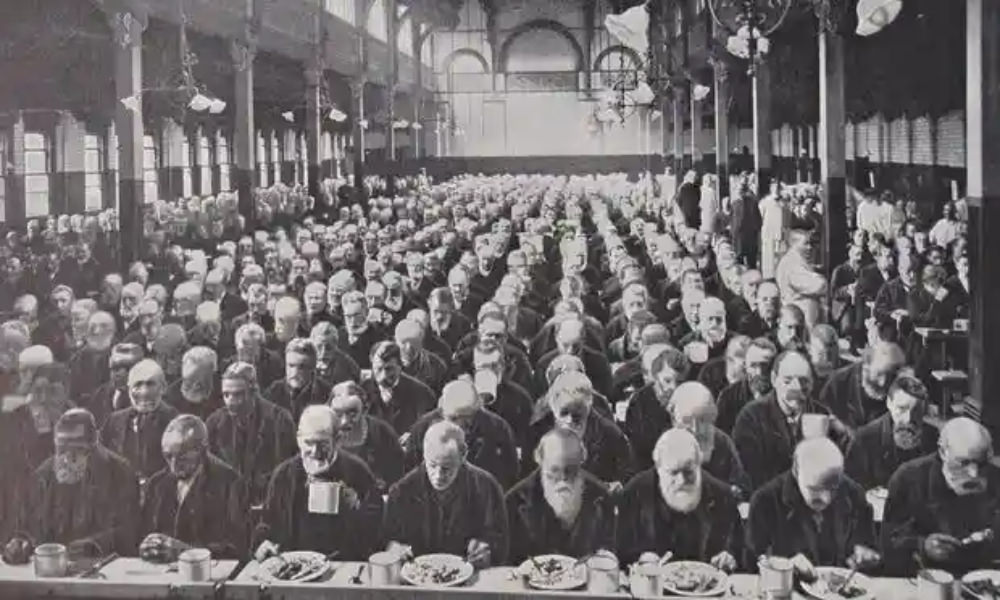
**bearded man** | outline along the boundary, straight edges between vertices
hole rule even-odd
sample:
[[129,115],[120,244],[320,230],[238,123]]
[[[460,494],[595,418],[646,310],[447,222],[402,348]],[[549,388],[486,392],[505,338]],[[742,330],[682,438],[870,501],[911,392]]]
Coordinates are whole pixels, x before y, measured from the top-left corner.
[[656,561],[669,552],[675,559],[708,562],[721,569],[732,572],[737,566],[733,546],[737,538],[739,519],[736,500],[728,485],[703,471],[700,445],[696,437],[686,430],[670,429],[660,436],[652,453],[654,466],[639,473],[625,486],[619,508],[618,550],[622,563]]
[[181,378],[167,388],[165,400],[182,414],[189,414],[205,419],[222,406],[221,392],[217,385],[218,359],[216,352],[210,348],[203,346],[196,346],[186,351],[182,359]]
[[743,366],[745,377],[741,380],[728,385],[718,394],[717,403],[719,413],[715,425],[724,432],[731,434],[737,417],[744,406],[769,394],[772,390],[771,373],[774,360],[778,353],[777,347],[772,340],[766,337],[760,337],[751,341],[745,352]]
[[114,318],[109,312],[97,311],[90,315],[87,320],[83,338],[84,346],[74,354],[69,363],[71,374],[71,387],[79,405],[84,406],[89,405],[90,396],[109,379],[109,371],[107,367],[115,334],[116,327]]
[[316,351],[316,375],[334,386],[345,381],[360,381],[360,369],[353,359],[338,348],[339,338],[337,326],[330,322],[324,321],[316,324],[310,332],[309,339]]
[[[262,519],[254,533],[257,560],[262,560],[283,550],[309,550],[327,554],[336,552],[342,560],[365,560],[373,551],[378,539],[372,532],[378,531],[383,504],[374,476],[362,460],[340,449],[338,419],[328,406],[310,405],[304,409],[298,427],[297,435],[298,453],[280,464],[274,471],[267,488]],[[315,483],[337,483],[337,508],[332,514],[312,509],[310,499],[310,486]]]
[[857,429],[883,415],[886,411],[887,390],[906,363],[905,353],[897,344],[890,342],[879,342],[863,350],[861,360],[857,363],[837,370],[830,377],[819,397],[819,402],[826,406],[846,424],[853,429]]
[[510,564],[519,564],[530,557],[554,553],[580,558],[586,556],[609,553],[615,549],[614,528],[615,521],[614,504],[603,483],[583,469],[588,455],[582,437],[569,430],[557,428],[544,435],[533,454],[538,468],[509,491],[505,496],[511,541],[509,560]]
[[105,448],[99,442],[94,416],[84,409],[72,409],[65,412],[55,424],[53,430],[55,453],[38,468],[21,504],[21,516],[15,537],[28,542],[32,546],[50,542],[66,544],[70,556],[100,557],[113,552],[127,553],[131,551],[135,532],[135,517],[139,512],[139,496],[135,473],[124,459]]
[[365,402],[365,393],[361,386],[351,380],[334,386],[331,394],[330,405],[338,422],[340,446],[365,462],[376,478],[376,486],[383,493],[405,474],[405,455],[396,433],[387,422],[368,414]]
[[287,343],[285,351],[285,378],[275,382],[266,390],[265,395],[271,402],[288,410],[294,420],[298,418],[306,406],[316,404],[326,404],[330,395],[330,384],[316,374],[317,353],[310,339],[296,338]]
[[680,351],[666,344],[657,344],[648,347],[643,353],[643,368],[647,384],[634,393],[629,400],[625,415],[623,430],[632,445],[638,469],[646,469],[653,465],[652,451],[662,433],[672,427],[670,401],[679,384],[685,380],[689,367],[689,361]]
[[[698,308],[697,328],[679,341],[679,348],[687,349],[688,345],[695,342],[702,342],[708,346],[707,356],[704,362],[714,359],[723,357],[728,343],[731,336],[727,329],[727,321],[725,304],[718,297],[710,296],[701,301]],[[691,375],[696,376],[697,372]]]

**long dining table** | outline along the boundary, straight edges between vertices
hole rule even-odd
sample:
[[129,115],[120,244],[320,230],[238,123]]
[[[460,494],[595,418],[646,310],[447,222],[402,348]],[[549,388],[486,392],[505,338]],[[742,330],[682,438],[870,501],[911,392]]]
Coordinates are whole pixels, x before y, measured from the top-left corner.
[[[211,574],[213,580],[205,582],[184,581],[174,567],[148,563],[137,558],[119,558],[105,565],[96,576],[86,577],[38,578],[30,564],[13,566],[0,563],[0,598],[176,599],[231,600],[305,600],[331,598],[350,600],[510,600],[517,598],[558,599],[587,597],[600,598],[633,598],[625,585],[618,594],[591,594],[584,590],[561,592],[528,589],[523,580],[516,577],[512,567],[497,567],[479,571],[460,588],[422,588],[405,585],[373,587],[368,584],[366,562],[334,562],[329,572],[322,580],[306,583],[269,583],[260,577],[257,562],[239,564],[235,561],[213,561]],[[909,579],[871,578],[870,582],[873,600],[918,600],[916,584]],[[718,598],[764,600],[758,591],[758,576],[749,574],[734,574],[729,577],[727,590]],[[805,600],[810,597],[797,589],[792,600]]]

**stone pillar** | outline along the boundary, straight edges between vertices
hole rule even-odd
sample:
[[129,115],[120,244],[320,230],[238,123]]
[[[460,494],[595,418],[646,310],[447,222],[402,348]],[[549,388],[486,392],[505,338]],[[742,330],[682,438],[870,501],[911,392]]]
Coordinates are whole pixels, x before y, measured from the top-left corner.
[[982,403],[982,420],[995,436],[1000,432],[1000,370],[995,368],[996,357],[1000,355],[1000,313],[995,309],[1000,303],[1000,260],[1000,235],[995,234],[1000,227],[1000,54],[996,50],[1000,44],[1000,4],[993,0],[967,0],[966,9],[967,28],[966,123],[969,226],[971,321],[969,341],[969,380],[972,397]]
[[754,170],[757,176],[758,192],[762,195],[767,193],[771,181],[773,165],[770,109],[771,101],[770,78],[770,69],[765,57],[761,58],[757,64],[752,81],[753,112]]
[[362,121],[366,119],[364,101],[365,77],[362,75],[351,82],[353,116],[352,123],[352,156],[354,180],[355,186],[360,198],[364,192],[363,180],[365,176],[364,168],[365,154],[365,129],[362,125]]
[[[117,103],[115,107],[115,128],[118,140],[119,202],[118,206],[120,253],[123,264],[130,264],[141,256],[142,242],[144,198],[144,133],[142,113],[142,34],[147,22],[145,18],[128,11],[108,13],[114,39],[115,85]],[[130,109],[119,100],[131,98]]]
[[322,111],[320,92],[324,77],[321,65],[310,65],[306,72],[306,108],[305,121],[308,173],[307,172],[308,193],[319,201],[320,193],[320,185],[322,177],[321,168],[323,150],[322,146],[323,140],[321,125],[322,119],[321,111]]
[[684,145],[683,134],[684,130],[683,95],[679,88],[675,88],[672,103],[672,118],[673,128],[672,133],[674,158],[673,162],[675,175],[680,179],[683,175],[684,165]]
[[728,71],[724,61],[717,61],[714,67],[714,82],[715,86],[714,95],[715,133],[717,188],[720,200],[729,195],[729,150],[730,146],[729,135],[728,105],[729,99]]
[[[256,207],[253,194],[256,165],[255,153],[256,147],[256,136],[254,120],[254,73],[253,64],[256,52],[256,45],[251,38],[232,41],[231,50],[234,67],[236,113],[233,134],[233,146],[232,150],[235,154],[233,181],[238,197],[239,212],[245,219],[244,231],[256,228]],[[252,1],[249,5],[252,14]]]
[[846,117],[845,94],[844,39],[835,32],[822,32],[819,37],[820,84],[819,103],[820,112],[819,145],[823,194],[823,229],[822,261],[828,279],[832,274],[833,269],[847,258],[847,226],[845,208],[847,193],[846,170],[846,144],[845,131]]
[[387,159],[390,163],[387,178],[391,190],[394,171],[394,165],[397,158],[395,119],[396,121],[395,103],[396,84],[398,80],[398,27],[399,21],[397,13],[397,0],[383,0],[387,16],[388,54],[388,79],[386,87],[387,114],[388,121],[386,135]]
[[691,168],[695,169],[699,167],[703,158],[701,146],[702,128],[702,104],[694,98],[692,84],[692,90],[690,94],[690,110],[691,126],[690,137],[692,146],[691,155]]

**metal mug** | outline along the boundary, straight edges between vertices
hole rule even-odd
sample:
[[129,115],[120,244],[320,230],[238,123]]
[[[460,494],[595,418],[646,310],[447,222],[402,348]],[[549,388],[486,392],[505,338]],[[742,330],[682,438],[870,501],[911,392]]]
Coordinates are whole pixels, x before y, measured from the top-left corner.
[[66,545],[55,543],[42,544],[35,548],[33,558],[34,566],[34,570],[37,577],[63,577],[67,575],[68,569],[68,554]]
[[787,600],[792,598],[794,579],[794,568],[791,560],[783,557],[770,556],[761,558],[758,562],[760,592],[769,600]]
[[586,562],[588,573],[587,591],[594,593],[617,593],[620,587],[619,570],[619,564],[616,558],[602,555],[590,557]]
[[956,581],[954,576],[950,573],[946,571],[938,569],[923,569],[917,573],[917,587],[919,600],[953,600],[959,596],[956,593]]
[[335,515],[339,513],[341,484],[339,482],[319,481],[313,481],[308,484],[308,509],[310,513],[317,514],[322,514]]
[[663,586],[662,581],[662,567],[655,562],[635,564],[630,570],[629,584],[632,597],[657,597],[661,595]]
[[380,586],[395,585],[399,583],[401,566],[399,555],[395,553],[382,551],[371,555],[368,560],[369,582],[370,586]]
[[183,551],[178,557],[178,572],[182,579],[186,581],[201,582],[211,580],[211,564],[212,560],[210,550],[203,548],[193,548]]
[[829,416],[817,413],[808,413],[801,416],[802,437],[807,439],[825,437],[828,435],[829,425]]

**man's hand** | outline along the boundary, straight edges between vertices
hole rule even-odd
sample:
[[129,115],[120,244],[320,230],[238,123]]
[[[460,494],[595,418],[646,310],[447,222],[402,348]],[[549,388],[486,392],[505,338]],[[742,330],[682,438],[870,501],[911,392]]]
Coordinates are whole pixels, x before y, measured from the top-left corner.
[[803,581],[808,583],[816,580],[816,572],[813,563],[804,555],[800,553],[792,557],[792,565],[796,575]]
[[950,562],[961,547],[961,541],[954,537],[946,534],[935,533],[930,535],[924,540],[923,547],[923,552],[927,557],[936,562]]
[[360,499],[356,491],[346,485],[341,485],[340,490],[340,499],[341,505],[346,507],[351,510],[356,510],[360,505]]
[[619,481],[613,481],[607,483],[607,490],[609,495],[614,497],[619,495],[623,490],[623,484]]
[[727,573],[731,573],[736,569],[737,565],[735,558],[729,552],[723,551],[713,557],[710,561],[711,565]]
[[259,545],[254,554],[254,557],[258,562],[262,562],[268,558],[279,555],[279,547],[276,543],[266,540]]
[[876,567],[881,561],[881,556],[877,551],[862,545],[856,545],[853,554],[847,560],[847,567],[854,568],[861,570],[866,570]]
[[408,431],[399,437],[399,442],[401,447],[405,450],[407,450],[408,443],[410,439],[411,435]]
[[638,557],[637,562],[638,564],[657,563],[660,561],[660,557],[655,553],[648,551],[643,553]]
[[935,299],[940,302],[945,300],[949,296],[949,292],[946,288],[942,286],[936,291],[935,295]]
[[467,548],[467,560],[478,569],[486,568],[490,566],[491,550],[488,543],[475,539],[470,539]]
[[139,547],[139,554],[142,559],[152,562],[173,562],[177,557],[180,552],[188,547],[178,540],[164,534],[154,532],[149,534],[144,538]]

